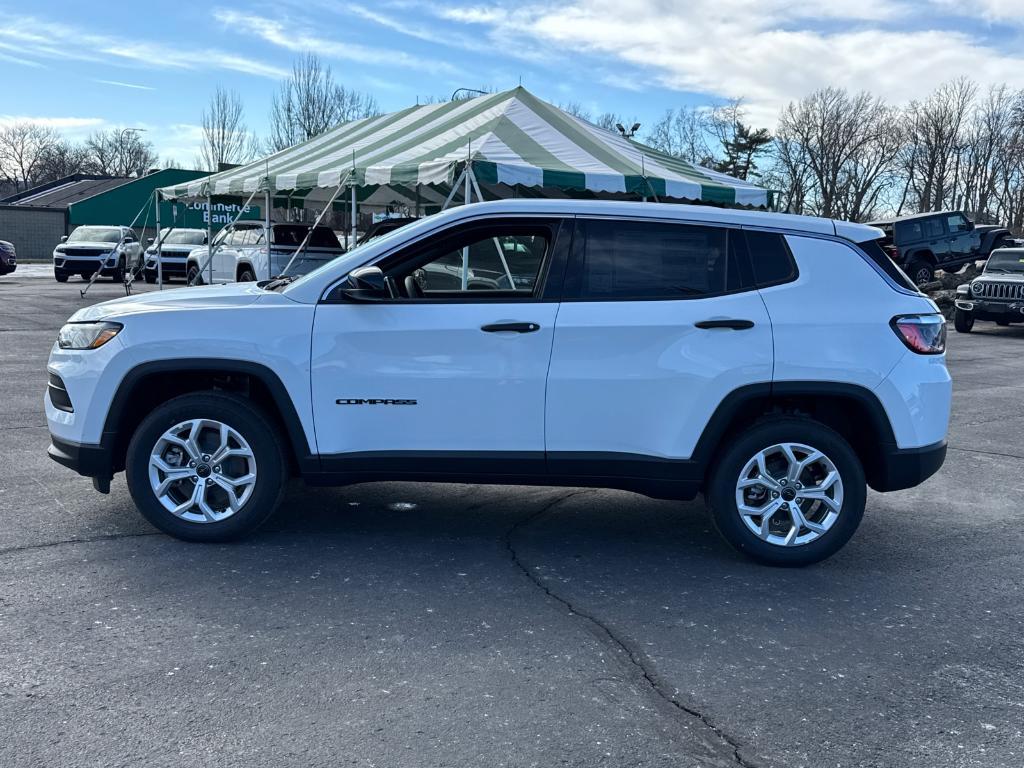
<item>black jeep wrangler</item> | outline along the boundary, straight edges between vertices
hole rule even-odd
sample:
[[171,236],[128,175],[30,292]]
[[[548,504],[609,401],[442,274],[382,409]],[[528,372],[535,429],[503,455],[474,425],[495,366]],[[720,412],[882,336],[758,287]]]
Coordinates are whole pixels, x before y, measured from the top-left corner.
[[993,321],[1003,326],[1024,321],[1024,248],[1002,248],[992,252],[985,266],[983,273],[968,284],[960,285],[957,289],[955,301],[954,327],[958,332],[967,333],[971,331],[976,320]]
[[1010,230],[997,226],[976,226],[960,211],[944,211],[911,215],[889,220],[869,222],[883,230],[885,237],[882,243],[892,259],[919,285],[933,281],[936,268],[953,273],[972,262],[986,259],[992,250],[1008,243]]

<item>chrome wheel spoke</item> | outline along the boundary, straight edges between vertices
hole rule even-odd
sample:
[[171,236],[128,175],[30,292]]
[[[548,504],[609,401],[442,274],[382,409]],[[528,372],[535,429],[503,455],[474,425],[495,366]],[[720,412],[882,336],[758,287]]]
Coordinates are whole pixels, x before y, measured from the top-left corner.
[[[799,443],[781,443],[765,448],[750,459],[743,468],[735,486],[737,509],[746,528],[760,539],[776,546],[791,547],[810,543],[829,531],[841,512],[844,498],[842,480],[833,462],[821,451],[811,446]],[[765,491],[771,492],[771,498],[766,500]]]
[[[150,454],[149,477],[152,491],[161,505],[173,515],[192,523],[209,523],[221,521],[241,510],[252,496],[257,480],[257,469],[255,455],[245,438],[228,424],[211,419],[193,419],[176,424],[161,435]],[[203,453],[204,445],[208,451],[214,446],[212,455]],[[188,481],[194,483],[190,489]]]

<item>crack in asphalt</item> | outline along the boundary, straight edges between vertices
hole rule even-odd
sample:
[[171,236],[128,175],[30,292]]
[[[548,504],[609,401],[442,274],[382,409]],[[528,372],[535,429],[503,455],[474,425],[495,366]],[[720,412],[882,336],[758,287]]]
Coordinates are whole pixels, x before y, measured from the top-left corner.
[[949,446],[947,450],[951,450],[969,453],[987,455],[1022,460],[1024,460],[1024,456],[1013,454],[993,451],[989,451]]
[[625,655],[634,669],[652,692],[681,713],[697,720],[707,729],[713,733],[732,750],[732,758],[740,768],[756,768],[756,764],[749,761],[740,753],[741,745],[700,711],[679,701],[674,694],[666,690],[666,685],[649,669],[640,652],[635,649],[630,642],[619,637],[610,626],[594,615],[580,609],[569,600],[556,593],[532,572],[520,557],[512,542],[514,536],[558,505],[576,496],[592,492],[589,488],[561,495],[538,510],[524,517],[511,526],[502,538],[514,565],[543,593],[569,610],[572,615],[578,616],[588,622],[616,649]]
[[87,543],[116,540],[128,538],[163,535],[158,531],[146,532],[99,535],[94,537],[87,537],[24,545],[14,547],[0,548],[0,555],[34,550],[38,550],[73,544]]

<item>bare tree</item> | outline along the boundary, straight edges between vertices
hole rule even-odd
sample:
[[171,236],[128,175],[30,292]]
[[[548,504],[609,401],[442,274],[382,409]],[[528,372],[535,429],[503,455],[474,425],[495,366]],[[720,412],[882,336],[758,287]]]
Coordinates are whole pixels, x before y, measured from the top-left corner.
[[201,122],[203,134],[200,156],[201,166],[212,171],[217,171],[222,164],[239,164],[250,160],[257,152],[254,139],[245,125],[243,104],[237,92],[217,86],[206,109],[202,113]]
[[[801,198],[801,209],[826,217],[844,217],[858,220],[873,212],[882,193],[892,181],[895,159],[901,145],[891,109],[879,99],[866,92],[851,95],[845,89],[825,88],[785,107],[780,116],[777,131],[776,149],[784,172],[791,182],[799,178],[804,187],[795,197]],[[804,166],[798,169],[792,167],[796,162]]]
[[708,119],[707,110],[694,107],[683,107],[676,110],[670,108],[648,133],[645,139],[646,143],[654,148],[697,164],[708,164],[711,160],[711,152],[708,142]]
[[37,182],[42,183],[81,173],[89,173],[93,170],[89,151],[85,145],[77,143],[64,139],[59,139],[43,152],[38,165],[37,176]]
[[0,128],[0,179],[13,186],[16,191],[30,186],[36,182],[41,163],[50,149],[59,141],[60,137],[53,129],[39,124],[25,121],[19,121]]
[[158,157],[151,143],[141,138],[137,132],[115,129],[94,132],[87,140],[85,145],[89,153],[93,170],[99,174],[124,177],[144,173],[158,162]]
[[321,134],[341,123],[381,114],[374,96],[345,88],[334,80],[333,72],[314,53],[307,53],[294,63],[291,76],[283,82],[272,100],[270,119],[270,134],[266,142],[270,151],[278,151]]

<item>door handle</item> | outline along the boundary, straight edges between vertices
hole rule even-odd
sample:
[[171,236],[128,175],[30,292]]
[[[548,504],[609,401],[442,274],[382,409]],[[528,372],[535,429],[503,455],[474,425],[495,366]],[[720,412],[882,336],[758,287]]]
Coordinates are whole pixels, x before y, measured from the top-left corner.
[[710,320],[700,321],[695,323],[695,327],[702,329],[715,329],[720,328],[736,330],[746,330],[754,327],[754,322],[749,320],[737,319],[714,319]]
[[485,325],[481,327],[482,331],[490,333],[495,332],[505,332],[528,333],[537,331],[541,328],[538,324],[530,322],[508,322],[506,323],[498,323]]

